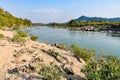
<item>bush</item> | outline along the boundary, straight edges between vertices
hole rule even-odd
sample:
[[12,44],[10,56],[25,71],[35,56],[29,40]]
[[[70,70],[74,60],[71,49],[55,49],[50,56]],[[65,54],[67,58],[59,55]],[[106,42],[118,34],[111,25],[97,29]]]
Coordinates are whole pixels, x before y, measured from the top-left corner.
[[80,46],[74,45],[73,46],[72,44],[71,49],[74,53],[75,55],[81,58],[86,61],[89,61],[90,59],[95,57],[95,50],[94,49],[90,49],[88,50],[85,48],[80,48]]
[[23,42],[23,44],[26,40],[19,35],[17,35],[13,37],[12,40],[14,42]]
[[17,34],[22,37],[28,37],[28,34],[26,32],[22,31],[18,31]]
[[17,27],[13,27],[13,30],[19,30],[21,28]]
[[42,80],[61,80],[61,78],[59,77],[64,76],[65,76],[65,73],[59,70],[59,68],[54,66],[49,67],[44,65],[43,67],[42,65],[41,71],[40,69],[39,75],[43,76]]
[[120,80],[120,59],[115,56],[109,56],[103,55],[105,56],[102,56],[96,60],[94,61],[89,61],[89,62],[85,67],[85,69],[83,69],[84,74],[85,74],[88,79],[89,80]]
[[0,39],[4,38],[4,35],[2,34],[0,34]]
[[12,41],[17,42],[23,42],[23,44],[26,40],[23,38],[28,36],[28,35],[26,32],[22,31],[18,31],[16,35],[12,38]]
[[40,37],[32,35],[31,37],[30,35],[30,39],[34,41],[35,41]]

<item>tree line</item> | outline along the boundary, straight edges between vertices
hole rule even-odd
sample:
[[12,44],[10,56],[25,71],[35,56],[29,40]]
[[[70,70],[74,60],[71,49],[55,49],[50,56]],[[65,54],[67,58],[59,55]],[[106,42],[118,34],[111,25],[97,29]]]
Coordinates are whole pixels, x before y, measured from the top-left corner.
[[30,20],[26,19],[19,18],[14,16],[10,13],[8,11],[4,11],[4,9],[0,8],[0,28],[3,29],[8,27],[11,28],[16,27],[20,27],[31,26],[32,22]]

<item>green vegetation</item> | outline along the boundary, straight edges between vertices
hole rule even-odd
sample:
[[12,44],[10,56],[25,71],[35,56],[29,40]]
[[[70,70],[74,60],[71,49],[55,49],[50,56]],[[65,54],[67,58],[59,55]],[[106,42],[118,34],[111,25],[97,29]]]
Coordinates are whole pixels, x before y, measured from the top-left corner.
[[95,50],[94,49],[90,49],[88,50],[85,48],[80,48],[80,46],[74,45],[73,46],[72,44],[71,49],[74,53],[75,55],[81,58],[86,61],[88,61],[95,57]]
[[23,31],[18,31],[17,33],[12,39],[13,42],[20,42],[24,43],[26,41],[25,38],[26,37],[29,35],[25,32]]
[[0,39],[4,38],[4,35],[2,34],[0,34]]
[[31,40],[35,41],[40,37],[32,35],[31,35],[30,38]]
[[22,37],[28,37],[28,34],[26,32],[22,31],[18,31],[17,34]]
[[112,22],[100,21],[96,21],[94,20],[89,22],[85,21],[81,21],[79,22],[75,20],[70,20],[72,21],[69,21],[67,25],[71,27],[78,27],[91,26],[96,26],[94,27],[101,26],[107,26],[105,27],[112,25],[120,25],[120,22]]
[[59,70],[60,69],[56,66],[53,66],[49,67],[44,65],[43,67],[42,65],[41,71],[40,69],[39,75],[43,76],[42,80],[61,80],[61,78],[59,77],[64,76],[65,76],[65,73]]
[[86,65],[84,70],[83,71],[88,79],[89,80],[120,80],[120,59],[119,59],[115,56],[108,56],[104,55],[106,56],[102,56],[96,60],[92,61],[88,61],[90,62],[86,64],[88,65]]
[[87,65],[85,65],[85,66],[82,70],[83,74],[84,73],[88,80],[120,80],[120,59],[118,57],[111,55],[101,55],[100,57],[96,58],[95,55],[95,53],[96,55],[95,50],[91,49],[87,50],[86,48],[80,48],[80,46],[73,45],[72,44],[71,49],[74,53],[74,54],[83,59],[86,61]]
[[13,37],[12,40],[14,42],[20,42],[24,43],[26,40],[22,37],[19,35],[17,35]]
[[27,26],[31,26],[31,24],[32,24],[30,20],[26,19],[18,18],[9,13],[10,12],[4,11],[1,7],[0,10],[0,29],[4,29],[3,30],[8,27],[11,28],[18,27],[22,27],[23,25],[23,27]]
[[108,30],[109,32],[109,30],[113,31],[117,31],[120,30],[120,22],[110,22],[102,20],[97,21],[99,20],[85,21],[84,20],[78,21],[74,19],[70,20],[69,22],[65,23],[51,23],[47,24],[47,26],[51,26],[59,28],[59,27],[62,28],[72,29],[75,30],[73,29],[77,30],[90,31],[97,31]]

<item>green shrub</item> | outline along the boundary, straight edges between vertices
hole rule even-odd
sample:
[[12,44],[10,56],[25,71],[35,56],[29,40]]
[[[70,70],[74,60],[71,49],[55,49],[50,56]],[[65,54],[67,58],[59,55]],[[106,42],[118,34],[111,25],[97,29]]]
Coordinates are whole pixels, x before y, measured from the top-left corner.
[[73,46],[72,44],[71,49],[74,53],[75,55],[81,58],[86,61],[89,61],[90,59],[95,57],[95,50],[94,49],[90,49],[88,50],[85,48],[80,48],[80,46],[74,45]]
[[30,38],[31,40],[35,41],[40,37],[32,35],[31,35]]
[[40,71],[39,74],[39,75],[43,76],[42,80],[61,80],[60,76],[61,78],[61,76],[65,76],[65,73],[59,70],[59,68],[54,66],[49,67],[47,66],[43,66]]
[[13,37],[12,40],[14,42],[23,42],[23,44],[26,40],[19,35],[17,35]]
[[2,34],[0,34],[0,39],[4,38],[4,35]]
[[18,35],[22,37],[27,37],[29,35],[25,32],[23,31],[18,31],[17,34]]
[[84,73],[88,79],[89,80],[120,80],[120,59],[115,56],[110,56],[112,55],[108,56],[104,55],[105,56],[102,56],[96,60],[92,61],[88,61],[90,62],[88,63],[87,64],[83,70]]
[[21,28],[17,27],[13,27],[13,30],[19,30]]

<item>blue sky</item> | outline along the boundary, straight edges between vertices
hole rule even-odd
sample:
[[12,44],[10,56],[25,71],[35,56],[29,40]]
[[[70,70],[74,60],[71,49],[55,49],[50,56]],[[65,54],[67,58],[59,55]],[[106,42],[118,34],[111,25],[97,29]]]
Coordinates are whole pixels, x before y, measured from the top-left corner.
[[66,22],[72,19],[74,19],[80,17],[82,15],[90,16],[107,17],[120,17],[120,0],[0,0],[0,7],[8,11],[14,15],[18,17],[27,18],[34,22],[40,22],[44,23],[55,22]]

